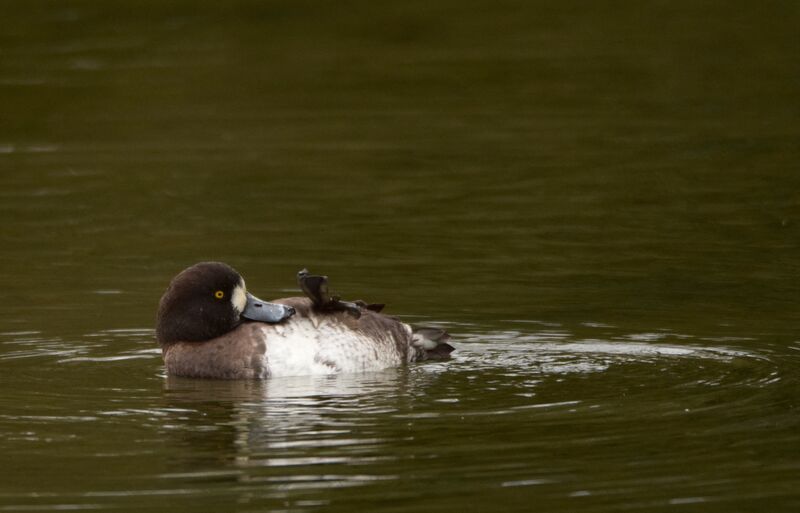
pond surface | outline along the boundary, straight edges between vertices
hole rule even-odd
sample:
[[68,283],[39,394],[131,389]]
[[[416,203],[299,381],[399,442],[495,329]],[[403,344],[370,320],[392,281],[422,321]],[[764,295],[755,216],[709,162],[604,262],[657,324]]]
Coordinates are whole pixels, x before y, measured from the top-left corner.
[[[401,2],[160,2],[38,1],[4,5],[0,48],[0,511],[104,510],[125,511],[704,511],[799,511],[800,499],[800,11],[795,2]],[[166,378],[152,331],[157,301],[173,274],[194,262],[213,259],[228,262],[244,274],[250,290],[264,299],[297,293],[294,272],[304,267],[326,275],[343,296],[389,303],[387,311],[408,321],[446,327],[458,348],[451,361],[419,364],[375,374],[230,383]]]

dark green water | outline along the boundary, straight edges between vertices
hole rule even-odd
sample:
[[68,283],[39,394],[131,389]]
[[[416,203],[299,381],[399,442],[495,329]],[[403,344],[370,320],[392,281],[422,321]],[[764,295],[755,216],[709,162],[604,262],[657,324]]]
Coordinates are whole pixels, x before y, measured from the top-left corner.
[[[103,510],[126,511],[698,511],[800,511],[800,9],[796,2],[244,2],[68,2],[2,2],[0,55],[0,511]],[[451,361],[364,375],[232,383],[166,379],[152,331],[157,300],[173,274],[198,260],[225,260],[244,273],[250,290],[264,298],[289,295],[300,267],[327,274],[345,296],[389,303],[388,311],[412,321],[446,326],[459,348]]]

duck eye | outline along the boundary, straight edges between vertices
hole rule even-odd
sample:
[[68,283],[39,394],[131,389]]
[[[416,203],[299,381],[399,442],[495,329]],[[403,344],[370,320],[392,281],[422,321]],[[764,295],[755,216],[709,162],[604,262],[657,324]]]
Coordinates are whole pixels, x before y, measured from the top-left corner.
[[218,299],[222,299],[224,296],[224,292],[221,290],[217,290],[214,294],[214,296]]

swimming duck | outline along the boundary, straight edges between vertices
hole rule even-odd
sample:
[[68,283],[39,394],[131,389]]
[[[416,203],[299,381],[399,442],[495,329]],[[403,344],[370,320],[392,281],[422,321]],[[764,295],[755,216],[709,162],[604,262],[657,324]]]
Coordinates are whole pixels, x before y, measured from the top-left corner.
[[171,375],[200,378],[239,379],[260,379],[269,377],[375,371],[419,360],[447,357],[454,348],[446,342],[450,337],[442,330],[431,328],[412,329],[409,325],[379,312],[384,305],[344,301],[328,292],[328,277],[312,275],[304,269],[297,276],[299,286],[308,297],[291,297],[265,302],[250,294],[241,275],[229,265],[219,262],[202,262],[189,267],[174,277],[160,300],[157,316],[156,338],[161,346],[167,373]]

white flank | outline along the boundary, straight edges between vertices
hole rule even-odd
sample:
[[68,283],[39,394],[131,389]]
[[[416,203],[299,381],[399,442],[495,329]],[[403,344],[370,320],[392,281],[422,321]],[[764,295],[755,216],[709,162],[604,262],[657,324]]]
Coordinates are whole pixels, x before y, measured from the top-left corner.
[[267,376],[294,376],[377,371],[403,364],[405,355],[399,351],[393,338],[387,333],[372,338],[348,328],[341,323],[331,322],[331,317],[312,316],[310,317],[294,317],[281,324],[275,325],[264,324],[262,328],[266,338],[265,365]]

